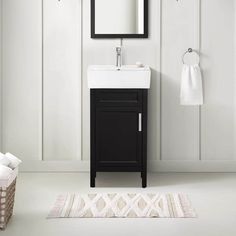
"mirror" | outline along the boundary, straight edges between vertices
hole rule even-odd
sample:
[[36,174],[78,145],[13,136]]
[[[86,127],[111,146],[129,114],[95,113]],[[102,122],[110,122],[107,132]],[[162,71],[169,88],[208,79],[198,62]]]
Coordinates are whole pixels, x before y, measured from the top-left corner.
[[148,38],[148,0],[91,0],[91,37],[94,38]]

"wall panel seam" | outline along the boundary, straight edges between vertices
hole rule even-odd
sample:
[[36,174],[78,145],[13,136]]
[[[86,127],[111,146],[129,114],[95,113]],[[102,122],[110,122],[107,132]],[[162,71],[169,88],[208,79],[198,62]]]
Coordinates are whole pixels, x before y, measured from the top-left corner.
[[[200,105],[199,107],[199,161],[202,161],[202,140],[201,136],[202,134],[201,130],[202,126],[202,110]],[[201,0],[198,0],[198,18],[199,16],[198,23],[198,27],[199,39],[199,43],[198,48],[199,46],[200,63],[201,65]]]
[[163,24],[162,15],[162,0],[160,0],[160,7],[159,5],[160,11],[160,42],[159,54],[160,52],[159,59],[159,65],[160,73],[159,71],[160,87],[160,149],[159,153],[160,157],[160,162],[162,159],[162,26],[163,28],[162,22]]
[[83,81],[83,46],[83,0],[80,0],[80,10],[81,14],[80,18],[80,48],[81,46],[80,51],[81,55],[80,56],[81,63],[80,64],[80,74],[81,92],[81,99],[80,110],[81,108],[80,115],[80,150],[80,158],[82,162],[84,158],[83,151],[83,116]]
[[41,104],[42,102],[41,107],[41,125],[42,126],[41,129],[41,160],[44,161],[44,0],[42,0],[42,81],[41,90],[42,88],[41,94],[42,98]]
[[[195,8],[196,6],[195,15],[196,13],[195,19],[196,23],[195,24],[196,29],[195,30],[196,34],[195,36],[197,41],[196,44],[196,48],[200,56],[200,62],[201,60],[201,0],[197,0],[196,3]],[[201,106],[199,106],[197,107],[198,117],[198,161],[201,161],[202,157],[201,156],[201,113],[202,111]]]
[[0,151],[2,151],[3,147],[3,50],[3,30],[3,9],[2,11],[3,5],[3,1],[1,0],[0,3],[1,24],[0,27],[1,32],[0,33],[0,41],[1,39],[0,46],[0,54],[1,52],[0,58],[1,62],[0,69],[1,70],[0,77],[0,89],[1,93],[0,98]]

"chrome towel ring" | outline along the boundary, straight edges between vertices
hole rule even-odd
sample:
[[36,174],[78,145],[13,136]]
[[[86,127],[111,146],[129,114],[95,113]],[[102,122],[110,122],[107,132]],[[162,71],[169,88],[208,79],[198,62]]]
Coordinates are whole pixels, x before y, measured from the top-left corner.
[[195,53],[198,57],[198,65],[200,62],[200,56],[197,51],[193,50],[192,48],[188,48],[188,50],[183,54],[182,59],[182,63],[185,64],[184,57],[185,59],[186,54],[191,53]]

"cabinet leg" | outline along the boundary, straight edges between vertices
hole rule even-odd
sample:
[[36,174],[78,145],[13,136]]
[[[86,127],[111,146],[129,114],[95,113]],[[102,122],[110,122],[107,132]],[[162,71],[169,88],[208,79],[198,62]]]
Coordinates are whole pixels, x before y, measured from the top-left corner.
[[146,188],[147,184],[147,176],[146,172],[141,172],[142,182],[142,188]]
[[90,176],[90,187],[93,188],[95,187],[95,184],[96,172],[92,173],[91,171]]

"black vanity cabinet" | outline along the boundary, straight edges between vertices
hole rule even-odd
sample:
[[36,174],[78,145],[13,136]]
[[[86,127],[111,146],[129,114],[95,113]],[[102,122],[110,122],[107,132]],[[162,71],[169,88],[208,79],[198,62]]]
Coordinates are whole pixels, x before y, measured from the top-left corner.
[[91,89],[91,172],[91,187],[95,187],[96,172],[141,172],[142,183],[142,187],[146,187],[147,163],[147,89]]

